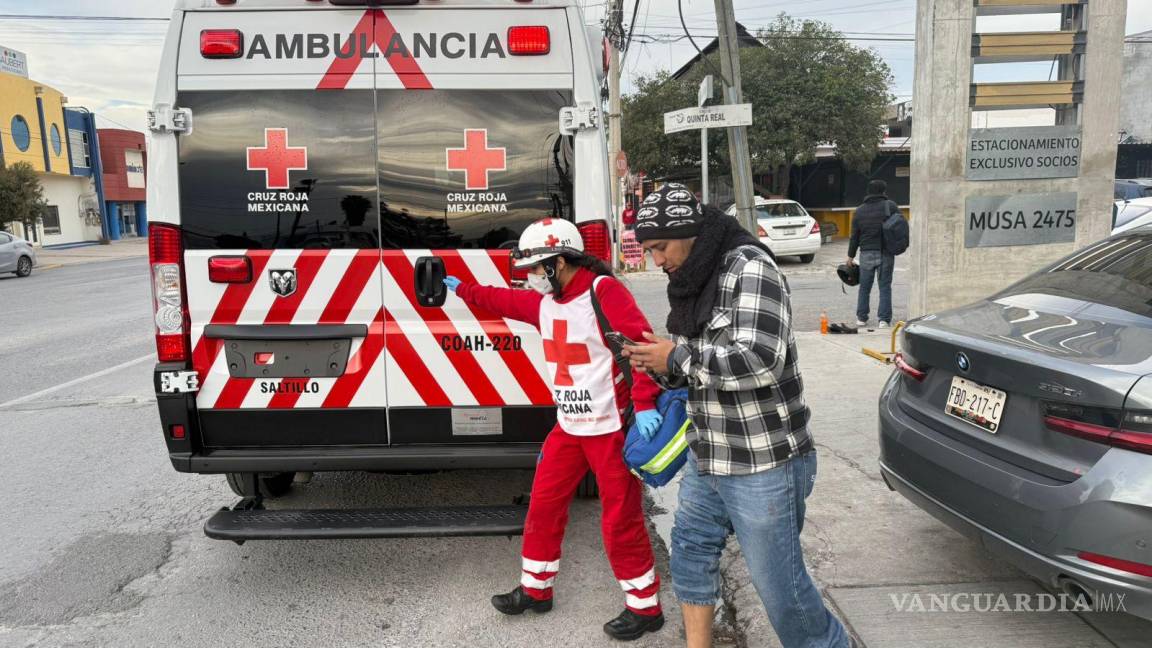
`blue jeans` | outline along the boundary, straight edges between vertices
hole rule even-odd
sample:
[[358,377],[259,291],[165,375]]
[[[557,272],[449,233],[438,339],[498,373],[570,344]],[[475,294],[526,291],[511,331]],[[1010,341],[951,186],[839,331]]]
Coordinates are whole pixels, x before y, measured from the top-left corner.
[[773,469],[748,475],[724,476],[699,475],[695,455],[690,452],[679,488],[679,499],[672,532],[671,574],[675,593],[683,604],[714,606],[720,594],[719,561],[729,535],[735,533],[755,587],[776,633],[785,648],[847,648],[851,643],[844,628],[825,606],[806,569],[799,538],[805,515],[805,499],[812,491],[816,473],[816,454],[814,450]]
[[878,319],[884,322],[891,323],[892,317],[892,309],[891,288],[895,261],[895,257],[876,250],[861,250],[860,255],[860,278],[857,309],[857,320],[866,322],[869,318],[871,289],[878,274],[879,290]]

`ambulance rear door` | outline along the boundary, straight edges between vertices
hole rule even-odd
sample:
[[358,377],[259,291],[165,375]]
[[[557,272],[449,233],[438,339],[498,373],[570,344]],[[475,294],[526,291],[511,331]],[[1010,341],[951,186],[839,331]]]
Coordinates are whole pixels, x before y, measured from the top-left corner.
[[391,438],[393,444],[541,442],[555,421],[553,398],[544,373],[545,352],[536,328],[468,305],[442,288],[444,274],[492,286],[510,286],[510,252],[526,225],[544,217],[576,220],[574,140],[558,132],[560,110],[574,104],[571,33],[584,37],[581,25],[572,33],[565,8],[508,5],[464,9],[445,4],[376,10],[376,43],[385,55],[376,65],[377,156],[381,214],[382,285],[385,310],[386,362]]
[[306,10],[244,10],[240,7],[186,12],[180,46],[177,104],[191,112],[193,128],[179,140],[180,201],[194,366],[202,385],[196,399],[205,447],[380,445],[388,444],[384,321],[380,257],[381,243],[376,172],[375,59],[354,35],[374,31],[374,12],[325,6]]

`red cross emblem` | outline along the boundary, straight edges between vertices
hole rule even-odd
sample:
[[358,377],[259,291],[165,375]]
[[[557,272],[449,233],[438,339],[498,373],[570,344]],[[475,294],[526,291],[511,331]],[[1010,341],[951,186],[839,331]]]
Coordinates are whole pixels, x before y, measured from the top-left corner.
[[552,248],[556,247],[560,242],[560,240],[550,233],[548,237],[545,241],[545,246]]
[[466,188],[470,190],[487,190],[489,186],[489,171],[506,171],[506,148],[488,148],[487,137],[487,129],[465,129],[465,147],[447,149],[447,169],[451,171],[466,171]]
[[574,365],[589,364],[591,361],[587,345],[583,344],[571,344],[567,343],[568,321],[561,319],[556,319],[553,323],[553,339],[543,339],[544,352],[546,361],[557,365],[554,381],[554,386],[573,386],[573,380],[569,368]]
[[247,147],[247,170],[264,170],[266,178],[266,188],[271,189],[288,189],[290,185],[289,180],[289,170],[307,170],[307,147],[287,147],[287,128],[265,128],[265,147]]

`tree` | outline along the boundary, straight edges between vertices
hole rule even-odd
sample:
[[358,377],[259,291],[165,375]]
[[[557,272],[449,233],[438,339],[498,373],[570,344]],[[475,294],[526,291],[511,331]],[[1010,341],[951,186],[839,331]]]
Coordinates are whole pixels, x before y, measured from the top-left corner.
[[[699,138],[691,135],[694,131],[680,133],[668,136],[663,133],[663,113],[696,105],[696,86],[682,80],[678,81],[672,80],[668,71],[660,71],[652,77],[640,77],[637,81],[637,91],[622,98],[623,127],[622,132],[622,148],[627,152],[630,167],[663,176],[690,166],[700,166]],[[695,79],[697,86],[700,80],[698,75]]]
[[25,162],[19,162],[7,167],[0,166],[0,225],[6,225],[10,223],[22,223],[30,227],[35,227],[36,221],[44,215],[47,206],[42,187],[32,166]]
[[[893,79],[887,65],[875,51],[855,46],[824,22],[809,20],[800,21],[782,14],[756,36],[765,46],[740,48],[744,101],[753,105],[753,125],[748,128],[753,173],[772,173],[777,180],[775,191],[786,196],[791,166],[811,160],[819,144],[832,143],[849,168],[866,170],[880,143],[885,112],[893,98],[889,91]],[[695,105],[696,89],[704,75],[721,68],[715,54],[708,56],[710,64],[698,64],[681,80],[671,80],[667,72],[638,80],[637,92],[625,98],[623,142],[633,166],[659,175],[699,164],[699,142],[693,131],[664,136],[662,113]],[[727,140],[718,132],[710,131],[710,157],[727,162]]]

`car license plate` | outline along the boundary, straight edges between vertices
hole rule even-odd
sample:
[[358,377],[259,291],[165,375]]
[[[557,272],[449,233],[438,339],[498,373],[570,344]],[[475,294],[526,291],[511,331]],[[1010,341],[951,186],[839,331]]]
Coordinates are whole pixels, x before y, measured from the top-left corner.
[[953,377],[944,412],[994,434],[999,430],[1007,396],[1005,392],[958,377]]
[[776,229],[786,236],[791,236],[799,232],[801,228],[799,227],[793,227],[789,228],[778,228]]

